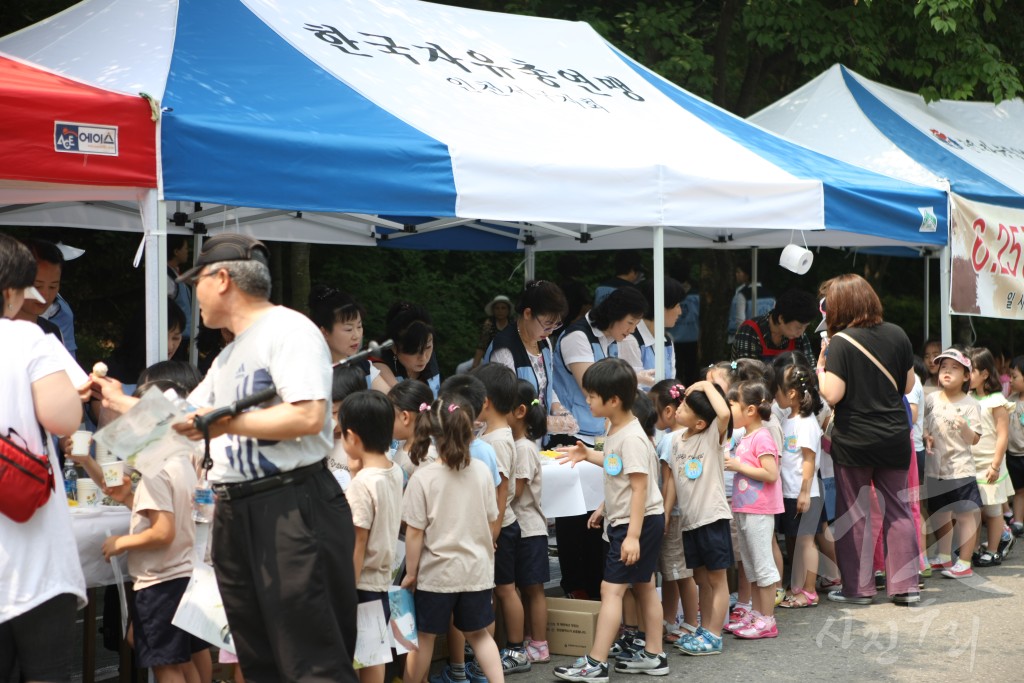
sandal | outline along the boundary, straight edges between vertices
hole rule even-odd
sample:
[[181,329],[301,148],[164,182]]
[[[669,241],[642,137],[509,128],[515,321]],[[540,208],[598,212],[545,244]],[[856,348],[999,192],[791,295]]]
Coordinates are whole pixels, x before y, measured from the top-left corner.
[[714,655],[722,653],[722,638],[715,636],[701,627],[695,635],[688,635],[683,637],[675,646],[684,654],[695,656]]
[[683,634],[676,624],[665,621],[663,621],[663,642],[667,644],[674,644],[681,638]]
[[796,609],[814,607],[818,605],[818,594],[815,592],[809,592],[802,588],[794,588],[793,593],[780,603],[779,608]]

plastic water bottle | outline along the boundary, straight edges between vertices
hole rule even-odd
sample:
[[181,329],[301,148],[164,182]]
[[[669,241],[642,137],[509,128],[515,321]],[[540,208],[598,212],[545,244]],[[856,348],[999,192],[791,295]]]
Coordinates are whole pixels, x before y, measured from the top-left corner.
[[77,501],[77,487],[78,473],[74,462],[69,458],[65,460],[63,474],[66,497],[70,501]]
[[192,517],[194,522],[204,524],[211,523],[213,519],[214,493],[210,483],[205,478],[194,488]]

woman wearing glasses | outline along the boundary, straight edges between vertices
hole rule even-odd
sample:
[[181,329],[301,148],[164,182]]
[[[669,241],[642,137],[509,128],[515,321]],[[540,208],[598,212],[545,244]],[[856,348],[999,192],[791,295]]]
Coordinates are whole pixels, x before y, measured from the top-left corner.
[[554,345],[548,338],[559,325],[568,308],[566,299],[561,289],[554,283],[542,280],[534,280],[527,283],[516,307],[517,319],[497,334],[485,353],[485,361],[498,363],[513,369],[518,377],[532,383],[549,417],[548,433],[573,433],[576,428],[575,421],[566,419],[570,413],[563,408],[554,390],[552,355]]

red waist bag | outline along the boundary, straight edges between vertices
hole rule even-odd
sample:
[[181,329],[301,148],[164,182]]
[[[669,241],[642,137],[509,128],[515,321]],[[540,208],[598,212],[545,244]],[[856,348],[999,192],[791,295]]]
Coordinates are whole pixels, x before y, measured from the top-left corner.
[[[49,457],[34,454],[7,437],[0,435],[0,512],[16,522],[23,523],[29,520],[37,510],[47,502],[54,487],[54,478]],[[12,430],[10,434],[17,437],[17,433]]]

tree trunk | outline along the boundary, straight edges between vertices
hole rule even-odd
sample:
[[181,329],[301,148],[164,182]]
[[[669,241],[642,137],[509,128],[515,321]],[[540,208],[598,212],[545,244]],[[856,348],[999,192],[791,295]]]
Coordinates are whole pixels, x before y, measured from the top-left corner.
[[701,265],[700,274],[700,295],[701,303],[699,356],[703,365],[730,358],[727,337],[729,307],[734,293],[736,260],[734,250],[702,250],[699,255]]
[[291,243],[289,258],[290,270],[289,278],[290,282],[290,304],[293,309],[308,313],[308,302],[310,290],[310,245],[306,243]]
[[723,0],[713,44],[713,73],[714,79],[712,100],[716,105],[726,107],[728,79],[728,58],[733,24],[742,7],[742,3],[737,0]]

